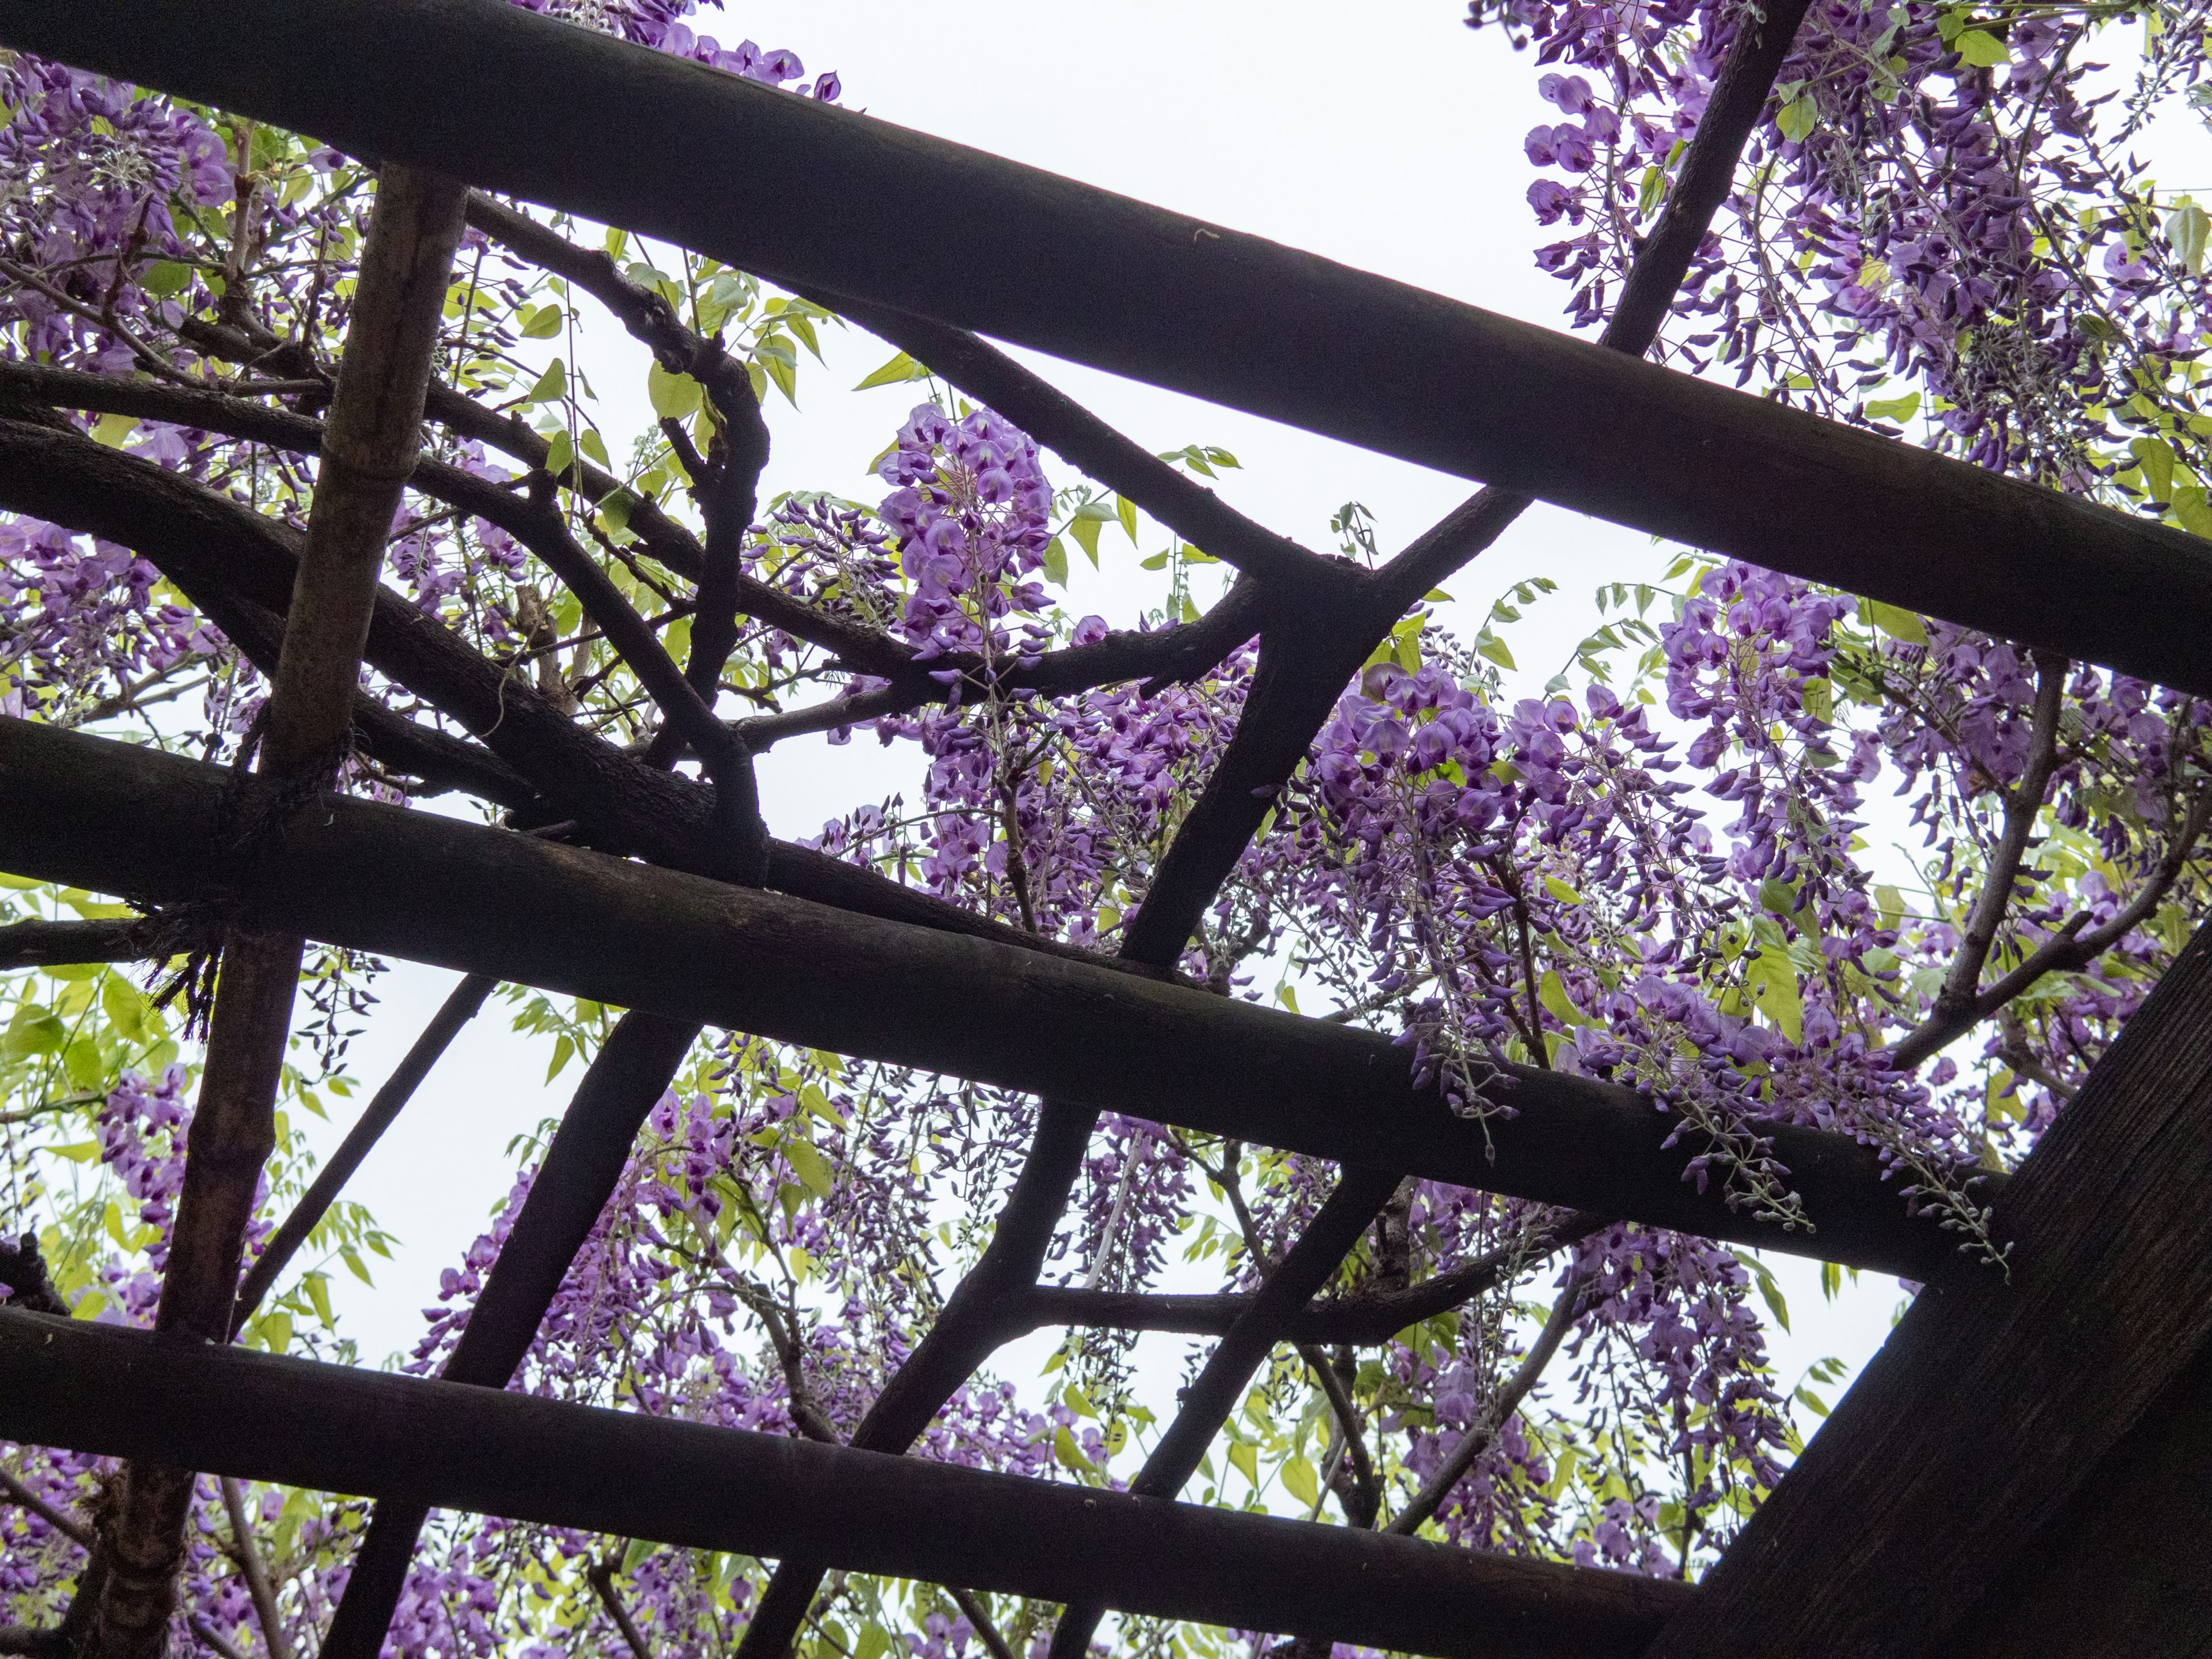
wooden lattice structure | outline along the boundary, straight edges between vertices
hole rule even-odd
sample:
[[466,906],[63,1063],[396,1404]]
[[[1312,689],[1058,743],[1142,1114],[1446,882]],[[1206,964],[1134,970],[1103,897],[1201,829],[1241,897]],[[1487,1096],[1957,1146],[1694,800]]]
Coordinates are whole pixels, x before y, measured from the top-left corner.
[[[1403,1051],[1380,1036],[1208,995],[1170,969],[1346,682],[1405,611],[1538,498],[2209,696],[2212,562],[2190,538],[1641,362],[1727,184],[1804,6],[1784,0],[1740,41],[1601,348],[480,0],[0,0],[0,41],[314,134],[351,152],[635,228],[824,298],[1232,565],[1241,580],[1205,624],[1048,658],[1047,691],[1170,672],[1173,654],[1259,635],[1261,663],[1242,726],[1112,962],[1037,941],[799,848],[730,852],[712,790],[520,711],[380,597],[365,659],[486,739],[465,744],[357,704],[358,742],[525,813],[575,821],[592,849],[342,799],[322,799],[240,848],[237,780],[214,767],[14,721],[0,722],[0,867],[447,968],[640,1010],[568,1115],[447,1381],[410,1381],[14,1311],[0,1313],[0,1437],[378,1498],[380,1512],[329,1653],[373,1655],[422,1514],[434,1504],[779,1560],[745,1648],[775,1659],[831,1566],[1428,1654],[1527,1655],[2212,1652],[2212,945],[2191,945],[1996,1205],[2010,1276],[1992,1273],[1898,1203],[1873,1152],[1838,1136],[1778,1127],[1774,1140],[1819,1231],[1787,1234],[1684,1183],[1666,1122],[1625,1088],[1540,1072],[1520,1076],[1516,1117],[1476,1126],[1411,1083]],[[1395,1183],[1407,1173],[1928,1280],[1900,1328],[1718,1567],[1697,1588],[1174,1504],[1169,1498],[1276,1343],[1387,1335],[1421,1310],[1309,1305]],[[1036,1093],[1042,1127],[988,1250],[848,1447],[601,1412],[501,1391],[677,1052],[704,1023]],[[1247,1297],[1112,1297],[1036,1285],[1042,1252],[1098,1111],[1121,1111],[1342,1161],[1342,1186],[1260,1292]],[[1468,503],[1378,571],[1318,558],[1241,519],[977,339],[972,329],[1482,481]],[[947,1397],[1006,1339],[1052,1322],[1180,1329],[1223,1339],[1133,1495],[1045,1485],[901,1457]],[[294,551],[240,514],[183,524],[130,487],[52,465],[35,432],[0,437],[9,503],[142,547],[244,648],[275,655],[296,575]],[[118,380],[77,406],[185,420],[192,393]],[[829,627],[768,589],[733,601],[796,631]],[[921,670],[833,632],[821,641],[894,683]],[[267,410],[269,441],[313,452],[313,423]],[[735,152],[744,167],[679,169],[659,158]]]

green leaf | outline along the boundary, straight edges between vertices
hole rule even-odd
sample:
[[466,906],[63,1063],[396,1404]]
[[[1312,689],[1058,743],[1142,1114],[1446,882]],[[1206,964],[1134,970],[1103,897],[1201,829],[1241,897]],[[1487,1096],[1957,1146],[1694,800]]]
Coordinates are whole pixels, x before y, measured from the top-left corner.
[[1138,538],[1136,504],[1126,496],[1117,495],[1115,501],[1115,511],[1120,522],[1133,544],[1136,544]]
[[556,478],[564,477],[574,465],[574,447],[572,434],[564,429],[555,434],[549,441],[549,452],[544,464],[546,471]]
[[558,1036],[545,1079],[549,1084],[560,1074],[574,1054],[575,1045],[573,1038],[565,1033]]
[[853,1659],[882,1659],[882,1656],[889,1652],[892,1645],[892,1638],[880,1625],[871,1623],[864,1626],[855,1642]]
[[2009,50],[2004,41],[1984,30],[1968,29],[1960,33],[1951,44],[1966,64],[1980,68],[1995,68],[2010,62]]
[[1583,896],[1579,891],[1563,880],[1554,876],[1547,875],[1543,878],[1543,884],[1550,896],[1565,904],[1577,905],[1583,903]]
[[334,1327],[335,1320],[329,1296],[327,1275],[319,1273],[306,1275],[301,1285],[306,1291],[320,1322],[327,1328]]
[[1747,969],[1747,980],[1763,1014],[1794,1044],[1802,1041],[1802,1006],[1796,968],[1784,948],[1770,944],[1765,945]]
[[560,333],[565,319],[562,307],[556,304],[549,304],[538,308],[531,313],[520,331],[520,337],[532,339],[553,337]]
[[1079,1475],[1095,1474],[1095,1468],[1081,1450],[1069,1428],[1061,1425],[1056,1430],[1054,1438],[1054,1458],[1061,1466]]
[[190,282],[191,270],[185,265],[176,262],[161,261],[151,265],[140,283],[145,292],[157,298],[168,298],[183,290]]
[[1516,665],[1511,654],[1504,644],[1486,631],[1479,646],[1479,652],[1481,656],[1510,671],[1516,669]]
[[2201,271],[2204,265],[2209,233],[2212,233],[2212,216],[2190,197],[2185,197],[2167,213],[2166,224],[2167,236],[2176,253],[2192,271]]
[[1231,1463],[1243,1474],[1249,1483],[1256,1489],[1260,1484],[1257,1471],[1256,1449],[1251,1443],[1238,1439],[1231,1441],[1227,1455]]
[[834,1172],[828,1160],[810,1143],[794,1137],[786,1141],[781,1149],[785,1157],[806,1188],[819,1196],[828,1197],[836,1184]]
[[1304,1455],[1293,1457],[1282,1467],[1281,1476],[1285,1488],[1301,1503],[1310,1508],[1317,1503],[1319,1495],[1317,1473],[1312,1464]]
[[60,1051],[66,1041],[66,1028],[62,1021],[36,1005],[27,1005],[18,1013],[0,1046],[0,1053],[12,1059]]
[[1539,1000],[1545,1008],[1565,1024],[1573,1026],[1587,1024],[1586,1017],[1573,1005],[1556,969],[1547,969],[1539,981]]
[[1864,412],[1871,419],[1901,422],[1910,420],[1917,413],[1921,400],[1921,393],[1916,391],[1897,398],[1872,400],[1866,404]]
[[1066,547],[1060,538],[1055,536],[1048,544],[1043,556],[1042,571],[1048,583],[1064,587],[1068,580],[1069,572]]
[[564,360],[556,357],[522,401],[531,404],[561,401],[567,395],[568,379]]
[[88,1038],[81,1036],[68,1043],[63,1053],[63,1069],[72,1085],[81,1091],[91,1091],[105,1081],[107,1069],[99,1045]]
[[648,368],[647,386],[649,400],[657,417],[684,420],[697,412],[702,402],[703,388],[700,382],[688,374],[666,371],[656,360]]
[[1159,570],[1165,568],[1170,556],[1169,550],[1140,561],[1140,568],[1146,570]]
[[1869,617],[1875,626],[1902,642],[1926,646],[1929,641],[1923,617],[1911,611],[1870,599],[1866,601]]
[[112,412],[105,416],[94,425],[91,434],[97,442],[111,447],[121,448],[137,428],[138,417]]
[[930,372],[903,351],[898,351],[890,360],[865,378],[854,389],[865,390],[881,386],[928,380]]
[[1778,118],[1778,125],[1786,139],[1793,143],[1801,143],[1813,131],[1818,122],[1817,106],[1809,94],[1801,94],[1781,110]]
[[2173,452],[2169,445],[2159,439],[2146,436],[2134,439],[2129,447],[2141,467],[2146,485],[2153,500],[2163,502],[2171,500],[2175,460]]
[[2207,492],[2202,485],[2190,484],[2179,487],[2171,503],[2171,515],[2185,531],[2201,537],[2212,538],[2212,505],[2208,505]]
[[111,1025],[124,1041],[136,1045],[147,1040],[149,1001],[124,976],[112,972],[106,976],[100,993],[102,1009]]
[[1098,544],[1100,520],[1085,516],[1080,512],[1069,523],[1068,530],[1083,549],[1095,569],[1099,568]]

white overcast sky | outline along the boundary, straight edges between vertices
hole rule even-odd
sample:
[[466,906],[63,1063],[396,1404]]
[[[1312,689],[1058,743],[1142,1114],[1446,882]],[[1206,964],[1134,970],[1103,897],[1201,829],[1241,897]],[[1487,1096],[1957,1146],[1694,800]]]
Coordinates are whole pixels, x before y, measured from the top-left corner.
[[[836,70],[849,107],[1317,252],[1547,326],[1558,326],[1565,287],[1534,270],[1522,134],[1550,112],[1534,94],[1534,68],[1493,33],[1470,33],[1452,0],[1369,0],[1362,6],[1139,0],[946,9],[879,0],[732,1],[726,13],[702,13],[700,32],[796,51],[811,71]],[[414,1340],[439,1274],[474,1236],[511,1178],[507,1140],[559,1110],[577,1071],[544,1088],[541,1060],[507,1034],[495,1005],[459,1045],[361,1175],[356,1192],[403,1241],[373,1293],[347,1281],[337,1287],[347,1324],[370,1362]],[[1386,551],[1401,544],[1468,493],[1463,482],[1094,372],[1030,360],[1150,448],[1220,443],[1245,463],[1221,486],[1231,501],[1287,533],[1326,547],[1329,514],[1355,498],[1376,513]],[[1589,625],[1587,594],[1601,580],[1657,575],[1668,556],[1643,536],[1540,507],[1450,587],[1466,606],[1481,606],[1524,575],[1547,574],[1562,585],[1556,618],[1540,614],[1516,643],[1533,690]],[[889,354],[863,337],[825,341],[830,372],[806,366],[799,416],[775,405],[770,489],[827,489],[874,500],[866,468],[903,416],[912,389],[844,392]],[[813,834],[825,817],[899,784],[903,775],[867,738],[841,751],[811,744],[778,750],[763,768],[766,806],[778,834]],[[1812,1265],[1775,1257],[1797,1329],[1776,1353],[1785,1388],[1814,1359],[1833,1353],[1856,1369],[1879,1343],[1900,1299],[1894,1281],[1870,1277],[1824,1307]],[[450,976],[404,968],[380,983],[386,1004],[356,1054],[363,1085],[373,1088],[443,994]],[[1127,616],[1130,588],[1087,589],[1082,606]],[[613,353],[599,379],[610,403],[638,404],[617,385]],[[735,155],[696,158],[696,166],[744,166]],[[1018,1380],[1027,1367],[1018,1353],[1000,1363]]]

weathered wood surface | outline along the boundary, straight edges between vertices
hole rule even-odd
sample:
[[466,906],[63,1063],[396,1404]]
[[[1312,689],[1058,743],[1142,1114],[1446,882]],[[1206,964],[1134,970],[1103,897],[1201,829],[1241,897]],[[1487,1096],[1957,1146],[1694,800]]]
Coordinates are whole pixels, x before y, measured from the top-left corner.
[[2009,1572],[1947,1638],[1947,1650],[1958,1659],[2203,1659],[2212,1653],[2212,1346],[2167,1389],[2062,1511],[2022,1545]]
[[[361,154],[464,173],[474,183],[684,244],[779,282],[890,305],[1257,413],[1365,447],[2198,692],[2212,692],[2200,620],[2212,611],[2212,558],[2190,537],[1269,242],[483,0],[9,0],[0,7],[0,41],[284,125]],[[702,169],[694,157],[743,158]]]
[[[2012,1243],[2009,1278],[1961,1257],[1938,1273],[1792,1469],[1652,1650],[1652,1659],[1850,1659],[1957,1651],[1950,1631],[2016,1563],[2030,1582],[2044,1583],[2049,1564],[2028,1542],[2065,1509],[2212,1340],[2212,926],[2187,947],[1996,1202],[1998,1235]],[[2123,1583],[2075,1576],[2077,1630],[2115,1613]],[[2094,1519],[2126,1499],[2086,1499]],[[2191,1506],[2200,1534],[2207,1515],[2202,1487]],[[2192,1435],[2203,1426],[2194,1406],[2181,1414]]]
[[1913,1220],[1871,1151],[1838,1135],[1776,1126],[1773,1141],[1819,1230],[1810,1235],[1756,1221],[1682,1177],[1692,1147],[1663,1146],[1674,1121],[1625,1087],[1545,1072],[1516,1071],[1511,1117],[1472,1123],[1411,1084],[1407,1051],[1380,1036],[1006,945],[866,916],[415,811],[337,798],[299,816],[243,870],[228,868],[220,828],[229,775],[222,769],[100,738],[0,719],[0,869],[160,902],[243,899],[251,915],[327,941],[867,1058],[904,1064],[1254,1141],[1869,1267],[1925,1276],[1946,1259],[1952,1242],[1929,1223]]
[[757,1556],[811,1554],[844,1568],[1058,1601],[1096,1595],[1127,1611],[1475,1659],[1631,1659],[1688,1592],[1677,1584],[981,1471],[807,1441],[599,1409],[489,1388],[420,1380],[157,1338],[112,1327],[0,1310],[0,1437],[118,1455],[173,1457],[213,1473]]

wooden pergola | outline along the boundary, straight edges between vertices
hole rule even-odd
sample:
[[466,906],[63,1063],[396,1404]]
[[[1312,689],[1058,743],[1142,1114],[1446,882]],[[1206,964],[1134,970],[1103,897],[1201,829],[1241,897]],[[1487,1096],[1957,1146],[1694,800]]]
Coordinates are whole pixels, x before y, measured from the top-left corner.
[[[1516,1116],[1481,1125],[1455,1116],[1384,1037],[1211,995],[1172,967],[1346,681],[1401,614],[1539,499],[2211,696],[2212,558],[2193,538],[1644,362],[1786,54],[1805,0],[1777,0],[1742,33],[1601,345],[1587,344],[1231,231],[480,0],[0,0],[0,42],[314,135],[345,149],[665,239],[811,296],[869,327],[1241,572],[1205,623],[1057,653],[1036,671],[1044,692],[1173,672],[1173,654],[1260,637],[1261,663],[1242,725],[1112,960],[1048,945],[802,848],[771,843],[758,881],[720,879],[712,789],[615,750],[520,694],[390,592],[377,597],[364,659],[477,735],[465,742],[357,702],[363,747],[514,809],[579,822],[586,847],[341,798],[317,801],[240,855],[228,771],[13,720],[0,722],[0,869],[637,1010],[570,1110],[444,1381],[407,1379],[0,1310],[0,1437],[378,1499],[331,1656],[374,1655],[422,1516],[432,1505],[755,1555],[781,1563],[744,1643],[748,1659],[780,1659],[823,1570],[845,1567],[1106,1608],[1446,1656],[2212,1654],[2212,941],[2191,944],[1994,1205],[2008,1275],[1966,1258],[1899,1200],[1873,1151],[1839,1136],[1778,1125],[1774,1145],[1817,1230],[1786,1233],[1683,1182],[1668,1120],[1626,1088],[1532,1070],[1517,1077]],[[1313,1301],[1395,1184],[1407,1174],[1926,1280],[1905,1321],[1715,1570],[1694,1587],[1178,1504],[1172,1496],[1278,1342],[1380,1340],[1434,1308]],[[767,1437],[504,1392],[664,1078],[649,1061],[705,1024],[1034,1093],[1045,1102],[1036,1139],[988,1249],[848,1446]],[[1038,1286],[1039,1267],[1097,1114],[1109,1109],[1341,1161],[1339,1192],[1256,1294],[1117,1297]],[[1371,572],[1316,556],[1236,515],[977,337],[983,333],[1475,479],[1484,487],[1399,558]],[[1131,1494],[1028,1481],[903,1456],[951,1394],[1009,1337],[1054,1322],[1212,1333],[1220,1342]],[[301,548],[248,508],[183,510],[142,464],[0,417],[0,505],[101,533],[149,558],[257,661],[282,638]],[[10,366],[0,385],[116,412],[190,421],[190,391]],[[735,601],[893,682],[922,672],[765,588]],[[412,483],[490,518],[526,506],[422,462]],[[263,408],[267,441],[315,453],[316,422]],[[577,266],[571,280],[637,312],[613,267]]]

